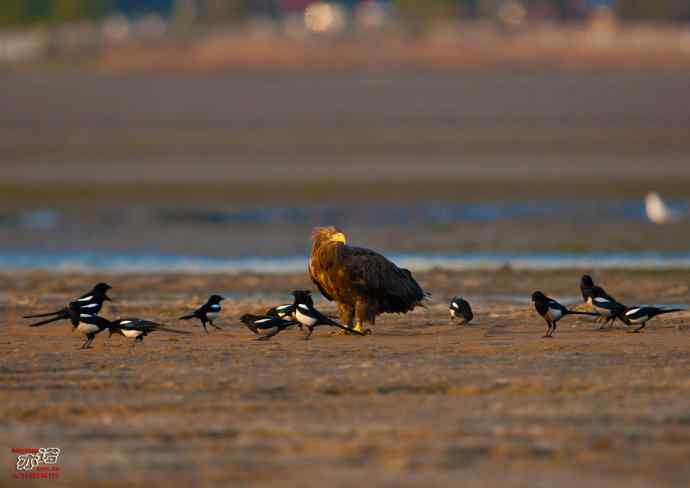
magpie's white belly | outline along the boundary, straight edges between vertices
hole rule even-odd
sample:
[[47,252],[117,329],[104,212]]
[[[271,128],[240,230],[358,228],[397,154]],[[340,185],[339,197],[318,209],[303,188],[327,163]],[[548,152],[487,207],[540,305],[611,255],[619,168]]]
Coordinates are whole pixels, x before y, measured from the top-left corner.
[[595,312],[604,317],[609,317],[613,314],[612,310],[598,306],[597,305],[597,301],[590,298],[589,300],[589,304],[591,305]]
[[595,305],[594,309],[600,316],[604,317],[608,317],[612,316],[613,312],[611,310],[603,308],[597,307]]
[[645,316],[640,317],[636,318],[629,318],[630,323],[635,324],[641,324],[649,320],[649,317],[645,315]]
[[317,319],[303,314],[298,308],[296,311],[295,316],[298,321],[302,324],[306,326],[312,326],[317,323]]
[[453,319],[454,318],[456,317],[456,313],[455,309],[451,308],[450,311],[450,315]]
[[121,331],[124,336],[130,338],[135,338],[141,335],[142,335],[143,331],[135,330],[130,330],[122,329]]
[[549,308],[548,312],[547,314],[550,320],[554,321],[559,320],[562,316],[562,312],[558,309]]
[[98,326],[91,324],[83,323],[82,321],[76,328],[78,332],[84,335],[87,335],[96,333],[100,330]]

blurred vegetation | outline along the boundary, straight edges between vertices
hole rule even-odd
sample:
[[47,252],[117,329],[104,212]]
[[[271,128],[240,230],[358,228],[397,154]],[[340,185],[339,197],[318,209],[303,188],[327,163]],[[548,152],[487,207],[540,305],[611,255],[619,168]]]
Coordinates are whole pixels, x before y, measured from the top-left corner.
[[[0,26],[43,24],[57,24],[85,20],[95,20],[112,13],[123,13],[127,15],[138,15],[150,12],[157,12],[166,17],[178,11],[193,11],[195,20],[204,23],[214,23],[243,18],[248,12],[279,12],[279,0],[0,0]],[[436,19],[475,18],[485,11],[487,6],[494,7],[500,5],[501,0],[387,0],[405,23],[420,28]],[[590,6],[608,4],[614,5],[616,13],[624,20],[681,21],[690,21],[690,0],[618,0],[611,2],[604,0],[598,2],[582,0],[579,4]],[[556,16],[565,19],[573,13],[569,6],[578,3],[567,0],[521,0],[528,9],[549,6]],[[353,7],[358,0],[332,0]]]
[[426,25],[431,21],[437,19],[456,17],[459,13],[460,3],[456,0],[426,0],[423,2],[416,0],[394,0],[393,5],[400,14],[402,20],[406,23],[414,28],[420,28]]
[[18,25],[48,23],[58,24],[68,22],[97,19],[112,10],[112,0],[1,0],[0,5],[0,25]]
[[690,0],[618,0],[617,5],[617,12],[622,19],[633,20],[652,20],[661,21],[665,20],[690,21]]

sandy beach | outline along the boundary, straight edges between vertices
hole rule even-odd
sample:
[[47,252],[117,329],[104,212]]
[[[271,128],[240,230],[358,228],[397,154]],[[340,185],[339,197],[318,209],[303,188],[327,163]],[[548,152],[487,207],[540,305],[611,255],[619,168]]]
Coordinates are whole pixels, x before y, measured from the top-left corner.
[[[165,479],[169,486],[264,483],[307,486],[350,486],[356,482],[390,486],[478,484],[484,486],[685,486],[690,473],[686,460],[690,454],[690,363],[687,312],[652,320],[643,334],[629,334],[620,327],[599,331],[589,317],[563,319],[553,339],[541,339],[546,326],[528,305],[529,294],[538,288],[572,306],[579,306],[578,271],[521,272],[508,270],[452,272],[436,270],[418,275],[420,283],[436,298],[429,308],[403,316],[383,316],[369,337],[334,336],[329,329],[318,329],[311,341],[304,341],[299,330],[287,330],[269,342],[259,342],[237,321],[240,314],[286,301],[289,289],[310,286],[306,275],[87,275],[32,272],[0,274],[1,317],[0,362],[0,435],[8,447],[60,447],[60,486],[144,485]],[[29,329],[21,314],[58,307],[100,279],[112,283],[114,303],[104,308],[104,316],[142,316],[192,331],[190,336],[155,333],[133,350],[123,337],[99,335],[92,350],[78,350],[82,341],[66,322]],[[594,276],[626,303],[686,303],[690,284],[689,272],[607,271]],[[200,327],[174,319],[204,300],[211,291],[227,295],[220,330],[205,335]],[[477,318],[471,327],[448,324],[447,298],[460,292],[472,301]],[[16,457],[7,449],[2,451],[5,483],[26,483],[11,477]],[[334,311],[333,305],[319,300],[316,305],[326,312]]]
[[[685,487],[690,476],[690,312],[655,318],[640,335],[617,327],[600,331],[590,317],[566,317],[551,340],[541,338],[547,328],[528,301],[537,288],[571,306],[580,308],[579,275],[588,271],[624,304],[687,305],[690,301],[689,106],[687,69],[654,70],[665,58],[649,50],[647,63],[626,68],[559,70],[556,65],[504,65],[491,70],[464,71],[411,68],[288,72],[229,70],[197,72],[32,70],[2,73],[0,138],[0,436],[4,441],[0,485],[26,485],[14,477],[15,447],[60,447],[60,486],[204,486],[221,485],[352,486]],[[281,274],[259,274],[266,260],[305,260],[312,227],[338,225],[352,243],[395,257],[476,256],[499,264],[471,270],[431,269],[414,275],[435,298],[428,308],[403,316],[382,316],[369,337],[337,336],[321,328],[306,342],[299,330],[290,330],[261,343],[237,320],[245,312],[259,312],[289,300],[289,290],[312,287],[302,265]],[[139,316],[192,332],[189,336],[155,333],[133,349],[124,337],[99,334],[92,350],[78,350],[83,341],[66,322],[31,329],[21,315],[59,308],[101,280],[114,285],[104,317]],[[200,326],[176,319],[204,302],[212,292],[227,296],[218,329],[206,335]],[[643,198],[650,191],[659,192],[679,219],[662,227],[647,221]],[[447,302],[458,293],[472,302],[476,318],[471,327],[449,324]],[[549,269],[540,258],[582,263],[577,270]],[[235,260],[252,262],[251,272],[232,273],[220,264]],[[504,264],[526,256],[542,264],[530,270]],[[623,257],[629,270],[590,269]],[[333,314],[335,305],[318,300],[319,309]]]

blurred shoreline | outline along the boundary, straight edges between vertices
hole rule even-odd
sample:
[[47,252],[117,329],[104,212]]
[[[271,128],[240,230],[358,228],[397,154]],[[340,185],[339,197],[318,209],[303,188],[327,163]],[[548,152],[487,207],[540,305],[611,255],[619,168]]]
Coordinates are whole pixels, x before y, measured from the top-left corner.
[[167,35],[164,30],[154,36],[131,36],[109,41],[97,25],[85,24],[0,32],[0,64],[6,72],[26,73],[52,71],[78,71],[114,75],[133,73],[216,73],[220,72],[297,73],[329,72],[338,73],[363,71],[376,72],[392,70],[463,72],[506,70],[550,70],[570,72],[608,72],[652,70],[656,71],[687,72],[690,68],[690,32],[684,24],[619,23],[613,18],[594,19],[586,23],[533,22],[517,28],[507,28],[492,21],[460,22],[440,22],[419,34],[395,28],[378,31],[315,36],[309,32],[291,33],[269,22],[256,22],[224,27],[206,28],[187,35]]

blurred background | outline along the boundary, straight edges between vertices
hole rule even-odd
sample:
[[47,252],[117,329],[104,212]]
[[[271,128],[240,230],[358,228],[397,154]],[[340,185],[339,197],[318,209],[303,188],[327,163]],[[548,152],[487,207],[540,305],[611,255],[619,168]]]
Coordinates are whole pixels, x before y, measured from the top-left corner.
[[337,224],[354,243],[380,249],[413,266],[690,266],[687,195],[690,181],[690,1],[677,0],[9,0],[0,3],[0,265],[6,268],[157,270],[228,270],[279,271],[303,269],[312,226]]

